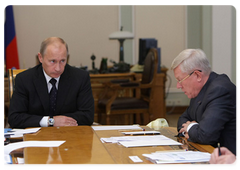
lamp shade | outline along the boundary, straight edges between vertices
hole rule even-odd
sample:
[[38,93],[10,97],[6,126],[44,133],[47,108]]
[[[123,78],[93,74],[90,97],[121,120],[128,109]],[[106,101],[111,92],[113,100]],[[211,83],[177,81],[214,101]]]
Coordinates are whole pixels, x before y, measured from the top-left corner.
[[133,39],[134,36],[133,33],[126,31],[116,31],[118,32],[114,32],[109,35],[109,39]]

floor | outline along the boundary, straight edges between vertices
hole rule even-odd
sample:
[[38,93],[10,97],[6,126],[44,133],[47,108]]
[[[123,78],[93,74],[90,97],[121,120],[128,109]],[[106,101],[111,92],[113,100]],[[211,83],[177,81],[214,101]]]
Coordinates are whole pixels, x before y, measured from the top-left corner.
[[167,112],[166,115],[166,120],[167,120],[170,127],[177,127],[177,123],[180,116],[187,108],[189,106],[178,106],[174,107],[166,107]]
[[166,114],[166,119],[170,127],[177,127],[177,125],[178,119],[181,114],[179,113],[172,113],[170,114]]

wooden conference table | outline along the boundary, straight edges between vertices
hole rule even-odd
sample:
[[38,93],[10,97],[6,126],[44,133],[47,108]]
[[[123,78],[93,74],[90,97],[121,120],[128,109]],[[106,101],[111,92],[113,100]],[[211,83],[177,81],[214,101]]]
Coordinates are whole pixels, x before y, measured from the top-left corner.
[[[26,164],[46,164],[50,163],[55,164],[59,163],[64,164],[136,164],[129,159],[129,156],[137,156],[143,160],[142,164],[151,164],[151,162],[146,159],[141,155],[157,151],[164,151],[184,149],[207,152],[212,153],[214,148],[209,145],[202,145],[190,142],[187,142],[185,138],[174,137],[177,133],[176,128],[170,127],[161,128],[160,130],[161,134],[166,136],[170,138],[183,143],[183,145],[167,146],[136,147],[132,148],[127,148],[123,146],[116,143],[102,143],[100,140],[101,137],[121,136],[122,134],[120,130],[107,130],[95,131],[89,126],[79,126],[75,127],[42,127],[37,133],[33,134],[25,134],[23,138],[24,141],[28,141],[32,140],[36,141],[59,140],[63,140],[67,141],[58,147],[31,147],[23,149],[24,160]],[[148,130],[147,126],[145,130]],[[12,155],[13,159],[14,157],[13,153]]]

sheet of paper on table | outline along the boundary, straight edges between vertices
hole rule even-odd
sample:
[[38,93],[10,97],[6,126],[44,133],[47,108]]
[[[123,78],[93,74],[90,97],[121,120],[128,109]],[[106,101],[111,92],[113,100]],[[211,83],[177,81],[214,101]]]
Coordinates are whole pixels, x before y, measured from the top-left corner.
[[98,130],[128,130],[126,129],[135,130],[142,130],[142,128],[138,125],[115,125],[113,126],[91,126],[93,130],[97,131]]
[[154,163],[160,164],[164,163],[181,163],[198,162],[207,162],[210,160],[211,154],[206,152],[194,151],[185,151],[181,152],[156,152],[149,154],[141,154],[149,160]]
[[57,147],[64,143],[66,141],[23,141],[21,142],[10,143],[10,144],[4,146],[4,154],[9,154],[14,150],[27,147]]
[[99,139],[103,142],[110,143],[118,143],[126,147],[133,147],[148,146],[152,146],[169,145],[182,145],[182,144],[171,139],[166,137],[167,136],[161,135],[154,135],[152,136],[121,136],[117,137],[103,138]]
[[4,163],[7,164],[12,164],[12,159],[11,155],[7,154],[4,154]]
[[41,126],[40,128],[36,128],[22,129],[13,129],[10,131],[3,134],[6,135],[10,135],[11,138],[23,137],[23,134],[26,134],[35,133],[41,129]]

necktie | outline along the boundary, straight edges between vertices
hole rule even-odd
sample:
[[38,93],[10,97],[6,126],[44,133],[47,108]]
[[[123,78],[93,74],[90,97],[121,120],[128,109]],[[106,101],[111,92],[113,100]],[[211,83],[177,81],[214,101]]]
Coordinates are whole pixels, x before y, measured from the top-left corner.
[[53,117],[54,113],[55,113],[56,105],[57,92],[56,85],[56,81],[53,77],[49,82],[53,85],[52,86],[49,97],[50,97],[50,117]]

